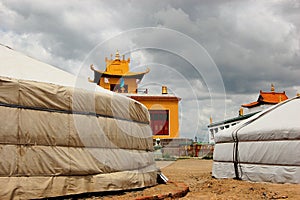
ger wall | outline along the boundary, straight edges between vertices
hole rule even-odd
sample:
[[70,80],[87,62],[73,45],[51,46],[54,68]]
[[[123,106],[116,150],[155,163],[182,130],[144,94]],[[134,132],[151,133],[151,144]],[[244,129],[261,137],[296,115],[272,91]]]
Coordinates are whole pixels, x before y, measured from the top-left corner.
[[151,132],[149,124],[149,115],[146,108],[137,102],[119,95],[97,93],[51,84],[0,77],[0,154],[1,158],[0,165],[0,199],[23,199],[42,198],[91,192],[132,189],[156,185],[157,169],[152,155],[153,148]]

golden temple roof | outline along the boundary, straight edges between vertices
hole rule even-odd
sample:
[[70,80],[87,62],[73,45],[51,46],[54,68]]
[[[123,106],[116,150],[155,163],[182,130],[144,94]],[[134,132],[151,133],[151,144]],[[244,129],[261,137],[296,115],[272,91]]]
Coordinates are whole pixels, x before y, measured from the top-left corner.
[[150,70],[148,67],[145,72],[134,72],[130,71],[129,62],[130,64],[130,58],[125,59],[125,55],[122,55],[122,59],[120,59],[120,54],[118,50],[117,49],[114,60],[112,57],[109,59],[107,57],[105,58],[106,66],[105,70],[99,70],[94,68],[93,63],[90,67],[93,72],[94,70],[94,80],[89,79],[90,82],[93,82],[98,83],[101,78],[120,78],[122,77],[127,78],[133,78],[137,79],[142,80],[143,76],[149,72]]
[[96,73],[100,74],[104,77],[141,77],[141,78],[146,74],[150,72],[150,69],[148,68],[147,67],[146,71],[142,72],[133,72],[129,71],[125,73],[110,72],[106,71],[99,70],[95,69],[93,65],[90,66],[91,70],[92,70]]

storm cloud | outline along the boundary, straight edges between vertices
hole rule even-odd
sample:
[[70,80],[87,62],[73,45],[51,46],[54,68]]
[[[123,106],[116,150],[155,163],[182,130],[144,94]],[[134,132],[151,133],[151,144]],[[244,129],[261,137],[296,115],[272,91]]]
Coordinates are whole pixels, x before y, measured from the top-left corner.
[[[210,115],[216,121],[235,116],[241,104],[256,100],[260,89],[268,91],[272,82],[278,91],[285,91],[290,98],[300,91],[300,1],[292,0],[257,1],[187,1],[183,0],[145,1],[134,0],[130,1],[44,1],[28,0],[24,1],[2,0],[0,4],[0,42],[26,54],[70,72],[82,76],[92,76],[88,65],[92,63],[99,69],[104,69],[104,59],[114,53],[118,49],[127,57],[131,57],[131,70],[142,71],[148,67],[152,70],[141,83],[141,87],[149,87],[153,93],[158,93],[161,85],[167,85],[171,92],[183,98],[180,104],[181,128],[181,136],[192,138],[196,135],[202,139],[207,133],[206,128]],[[221,80],[225,90],[217,82]]]

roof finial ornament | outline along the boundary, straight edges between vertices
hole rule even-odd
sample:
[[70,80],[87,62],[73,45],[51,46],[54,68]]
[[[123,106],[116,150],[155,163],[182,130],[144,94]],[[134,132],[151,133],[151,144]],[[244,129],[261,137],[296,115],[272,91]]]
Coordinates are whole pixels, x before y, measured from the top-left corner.
[[282,98],[280,94],[279,96],[279,102],[283,101],[282,100]]
[[275,90],[274,84],[272,82],[271,87],[271,92],[274,92]]
[[115,60],[120,60],[120,55],[118,50],[117,50],[115,58]]

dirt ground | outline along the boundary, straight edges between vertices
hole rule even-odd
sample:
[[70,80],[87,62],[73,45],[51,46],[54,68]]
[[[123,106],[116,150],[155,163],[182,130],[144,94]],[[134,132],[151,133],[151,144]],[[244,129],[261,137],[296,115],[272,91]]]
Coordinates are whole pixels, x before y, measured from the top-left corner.
[[[189,186],[190,192],[185,196],[179,199],[189,200],[198,199],[300,199],[300,184],[297,185],[293,184],[282,184],[260,183],[255,183],[230,179],[223,179],[219,180],[211,177],[212,160],[186,159],[173,162],[161,161],[157,162],[157,166],[161,168],[163,174],[173,181],[178,182],[182,182]],[[138,197],[157,195],[165,193],[166,194],[179,189],[172,184],[168,183],[159,185],[141,190],[132,191],[115,194],[109,194],[104,196],[92,197],[92,199],[96,199],[111,200],[111,199],[122,200],[136,199]]]

